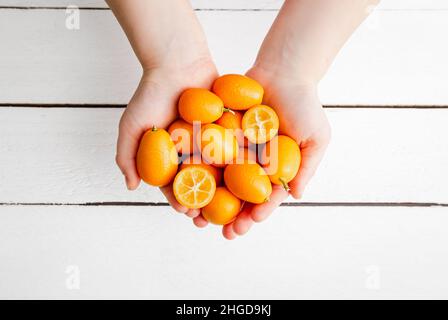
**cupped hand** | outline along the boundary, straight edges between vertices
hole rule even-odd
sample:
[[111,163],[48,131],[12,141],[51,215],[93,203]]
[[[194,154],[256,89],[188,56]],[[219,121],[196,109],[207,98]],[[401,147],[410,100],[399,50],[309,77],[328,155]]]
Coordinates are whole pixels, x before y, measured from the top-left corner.
[[[177,118],[177,101],[183,90],[192,87],[210,88],[217,75],[216,67],[211,60],[200,60],[182,67],[156,67],[145,71],[137,89],[121,118],[119,126],[119,135],[117,145],[116,161],[125,178],[127,188],[134,191],[139,185],[141,180],[138,174],[135,161],[140,139],[145,131],[155,126],[159,128],[166,128]],[[168,201],[176,211],[181,212],[193,217],[200,213],[196,210],[189,210],[178,203],[175,198],[171,186],[166,186],[161,188]]]
[[[246,74],[257,81],[266,89],[263,103],[274,108],[279,117],[280,123],[279,133],[287,135],[294,139],[301,148],[302,160],[299,171],[295,178],[289,183],[291,196],[299,200],[304,193],[307,185],[316,171],[324,155],[330,140],[331,132],[330,126],[317,94],[316,84],[299,81],[261,68],[254,67]],[[228,239],[232,239],[239,235],[245,234],[255,222],[260,222],[264,220],[288,197],[289,193],[280,186],[275,185],[269,202],[258,205],[246,206],[234,222],[223,228],[223,235]]]

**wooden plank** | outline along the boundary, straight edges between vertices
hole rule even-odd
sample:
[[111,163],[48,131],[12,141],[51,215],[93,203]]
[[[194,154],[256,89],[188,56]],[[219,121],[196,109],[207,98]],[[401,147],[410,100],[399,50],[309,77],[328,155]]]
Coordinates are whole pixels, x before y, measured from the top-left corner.
[[[448,203],[446,184],[448,180],[448,145],[445,138],[448,134],[448,110],[425,109],[328,109],[328,115],[333,127],[333,140],[317,175],[309,187],[303,201],[318,202],[431,202]],[[0,202],[37,203],[72,203],[125,201],[150,202],[164,202],[164,198],[157,189],[143,186],[136,192],[126,192],[121,174],[114,164],[116,130],[122,109],[91,109],[0,108],[0,182]]]
[[[446,299],[448,257],[446,226],[448,222],[448,208],[283,208],[267,221],[254,227],[248,235],[229,243],[221,238],[219,228],[213,226],[203,230],[196,229],[184,216],[171,214],[164,208],[108,207],[87,208],[73,207],[0,207],[0,257],[0,298],[132,298],[191,299],[346,299],[362,298],[369,299],[409,298]],[[79,291],[75,285],[75,274],[79,274]]]
[[[62,10],[0,10],[0,38],[2,42],[2,58],[0,62],[0,103],[54,103],[125,104],[131,96],[140,75],[140,68],[122,31],[109,11],[83,11],[81,17],[81,29],[74,31],[65,29],[66,13]],[[374,14],[358,31],[344,49],[321,86],[321,95],[324,103],[334,105],[448,105],[448,92],[445,87],[448,66],[445,62],[448,51],[446,42],[440,41],[442,30],[448,29],[448,11],[381,11]],[[258,47],[275,16],[275,12],[200,11],[198,15],[205,28],[213,55],[221,72],[243,72],[250,67],[256,55]],[[244,30],[235,37],[235,30]]]
[[[193,7],[197,9],[234,9],[245,10],[249,9],[266,10],[278,10],[281,6],[284,0],[191,0]],[[75,5],[79,7],[106,8],[107,6],[104,0],[3,0],[0,6],[33,7],[59,7],[63,8],[70,5]],[[379,10],[444,10],[448,9],[448,3],[444,0],[388,0],[381,1],[378,7]]]

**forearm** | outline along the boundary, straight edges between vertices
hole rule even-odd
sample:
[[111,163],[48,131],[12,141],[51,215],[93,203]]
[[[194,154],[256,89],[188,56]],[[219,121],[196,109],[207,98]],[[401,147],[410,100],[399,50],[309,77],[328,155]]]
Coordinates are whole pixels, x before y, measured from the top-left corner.
[[136,54],[144,69],[149,69],[161,66],[168,66],[175,68],[198,61],[210,58],[204,34],[188,0],[106,0],[125,32]]
[[293,78],[299,82],[308,83],[316,83],[322,78],[340,49],[353,32],[368,15],[370,6],[378,4],[379,0],[286,0],[284,5],[269,32],[260,50],[255,66],[264,69],[269,72]]

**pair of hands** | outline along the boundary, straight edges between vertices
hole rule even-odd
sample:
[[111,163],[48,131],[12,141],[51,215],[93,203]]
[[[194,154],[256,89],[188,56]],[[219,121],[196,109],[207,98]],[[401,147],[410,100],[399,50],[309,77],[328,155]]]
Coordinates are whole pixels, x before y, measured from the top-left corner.
[[[125,111],[120,121],[116,161],[125,178],[128,189],[133,190],[139,186],[140,180],[136,167],[135,159],[140,139],[144,132],[154,125],[161,128],[166,128],[177,118],[177,100],[183,90],[193,87],[211,88],[213,81],[219,76],[214,63],[207,59],[188,64],[181,68],[157,67],[144,71],[140,84]],[[302,162],[298,174],[290,184],[292,196],[297,199],[301,198],[309,181],[315,172],[324,154],[330,139],[330,127],[317,95],[316,85],[312,83],[299,83],[288,77],[284,77],[256,65],[247,72],[248,76],[258,81],[265,88],[264,104],[268,105],[275,109],[280,119],[280,133],[290,136],[299,144],[302,154]],[[223,234],[226,239],[233,239],[238,235],[244,235],[255,222],[260,222],[266,219],[289,195],[281,186],[274,186],[269,202],[258,205],[246,204],[235,221],[223,227]],[[193,219],[194,224],[198,227],[205,227],[208,223],[202,216],[199,210],[189,210],[178,203],[175,198],[171,186],[166,186],[161,189],[168,201],[175,210]]]
[[[317,84],[326,72],[340,49],[353,32],[368,15],[379,0],[356,1],[350,0],[286,0],[262,43],[254,67],[246,74],[260,83],[265,89],[264,103],[275,109],[280,119],[280,133],[294,138],[301,148],[302,160],[298,175],[290,183],[292,197],[301,198],[307,185],[320,163],[330,139],[330,127],[317,95]],[[141,136],[154,125],[165,129],[177,116],[177,100],[183,90],[193,87],[209,88],[218,75],[210,54],[204,33],[188,1],[178,0],[163,1],[155,0],[136,0],[132,1],[106,0],[123,28],[144,70],[142,79],[120,122],[117,155],[117,163],[125,176],[128,188],[132,190],[138,187],[140,180],[136,169],[135,158]],[[259,205],[246,205],[235,221],[223,227],[223,234],[228,240],[247,232],[254,223],[266,219],[289,195],[280,187],[275,187],[269,202]],[[162,191],[174,209],[190,216],[199,228],[208,225],[199,210],[188,210],[175,201],[171,187],[164,187]]]

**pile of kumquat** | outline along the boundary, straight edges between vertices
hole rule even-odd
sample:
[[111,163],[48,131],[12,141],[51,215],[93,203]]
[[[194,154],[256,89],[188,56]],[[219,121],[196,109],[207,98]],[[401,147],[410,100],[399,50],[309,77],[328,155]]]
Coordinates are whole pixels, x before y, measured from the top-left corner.
[[246,76],[230,74],[216,78],[211,91],[201,88],[191,88],[184,91],[179,98],[178,107],[180,118],[174,121],[167,130],[154,127],[146,132],[141,140],[136,159],[137,169],[142,180],[151,185],[160,187],[172,184],[174,195],[180,204],[190,209],[200,209],[204,218],[210,222],[219,225],[225,225],[232,222],[237,216],[246,202],[258,204],[268,201],[272,191],[272,184],[282,185],[288,191],[288,183],[297,175],[301,160],[300,148],[292,138],[278,134],[279,119],[273,108],[262,104],[264,89],[258,82]]

